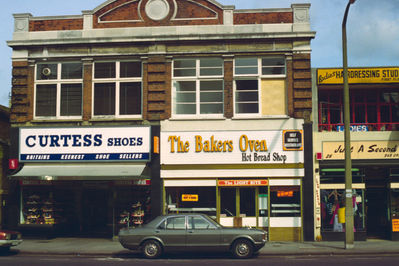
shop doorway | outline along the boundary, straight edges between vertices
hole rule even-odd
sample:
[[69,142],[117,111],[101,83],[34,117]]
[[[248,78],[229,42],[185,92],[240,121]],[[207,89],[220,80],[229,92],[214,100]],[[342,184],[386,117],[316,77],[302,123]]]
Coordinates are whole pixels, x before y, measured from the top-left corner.
[[387,173],[382,169],[369,169],[366,173],[366,212],[367,234],[367,238],[373,238],[388,239],[390,227],[389,228],[388,209],[388,197],[387,178]]
[[82,197],[82,220],[81,231],[82,235],[93,237],[106,237],[110,234],[109,229],[107,225],[108,219],[108,209],[109,190],[103,189],[84,189]]

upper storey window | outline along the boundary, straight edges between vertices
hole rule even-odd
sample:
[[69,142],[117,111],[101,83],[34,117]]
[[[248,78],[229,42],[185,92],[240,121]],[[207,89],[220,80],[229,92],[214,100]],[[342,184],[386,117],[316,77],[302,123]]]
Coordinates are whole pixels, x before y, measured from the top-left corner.
[[93,115],[96,117],[136,117],[140,118],[142,113],[142,63],[138,61],[120,61],[116,62],[96,62],[94,65]]
[[235,116],[243,117],[247,116],[286,115],[286,93],[285,88],[286,66],[284,57],[267,57],[263,58],[251,57],[236,57],[234,64],[234,90],[234,108]]
[[35,118],[40,119],[61,119],[81,118],[82,114],[82,63],[69,62],[67,63],[49,63],[43,64],[41,63],[36,65],[35,86]]
[[223,117],[223,98],[224,83],[223,80],[223,59],[219,58],[202,58],[198,59],[176,59],[173,63],[173,117],[196,117],[200,118]]

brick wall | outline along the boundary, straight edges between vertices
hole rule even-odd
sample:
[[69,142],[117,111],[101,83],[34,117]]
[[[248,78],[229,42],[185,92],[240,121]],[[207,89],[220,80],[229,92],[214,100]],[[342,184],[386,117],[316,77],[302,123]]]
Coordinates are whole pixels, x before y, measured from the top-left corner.
[[304,112],[312,112],[312,88],[311,71],[311,67],[310,54],[294,54],[293,59],[293,77],[294,109],[294,118],[304,118]]
[[233,95],[233,58],[229,59],[225,59],[224,64],[224,116],[227,118],[232,118],[234,110]]
[[31,110],[33,103],[30,102],[33,100],[33,95],[30,89],[31,86],[33,89],[33,76],[32,69],[29,65],[28,61],[16,61],[12,63],[13,67],[12,74],[12,97],[11,95],[12,106],[10,114],[10,119],[12,122],[21,123],[27,122],[34,112]]
[[235,13],[234,16],[234,23],[235,25],[244,24],[265,24],[286,23],[293,23],[293,13],[291,12],[272,12],[270,13]]
[[150,57],[144,65],[143,73],[143,118],[149,120],[161,120],[170,118],[171,114],[171,62],[163,56],[156,56],[154,57]]

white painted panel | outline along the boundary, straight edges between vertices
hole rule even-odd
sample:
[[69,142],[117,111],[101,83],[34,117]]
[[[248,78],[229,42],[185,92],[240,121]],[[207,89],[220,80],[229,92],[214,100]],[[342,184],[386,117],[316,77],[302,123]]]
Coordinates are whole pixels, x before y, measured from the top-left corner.
[[[215,169],[211,170],[161,170],[161,178],[216,178],[229,177],[227,178],[236,177],[304,177],[304,169]],[[281,180],[283,185],[300,185],[300,180],[293,181],[289,180],[291,183],[284,184],[288,181]],[[272,185],[281,185],[278,181],[277,183]]]
[[216,187],[216,180],[164,180],[164,186],[167,187]]
[[271,217],[270,220],[270,227],[301,227],[301,217]]
[[258,217],[259,228],[260,227],[268,227],[268,223],[269,225],[268,220],[269,220],[268,217]]
[[220,217],[220,224],[227,227],[233,227],[234,225],[234,218],[232,217]]
[[273,179],[269,180],[269,185],[272,186],[299,186],[301,184],[301,180],[299,179]]
[[256,217],[243,217],[242,220],[242,226],[256,227]]

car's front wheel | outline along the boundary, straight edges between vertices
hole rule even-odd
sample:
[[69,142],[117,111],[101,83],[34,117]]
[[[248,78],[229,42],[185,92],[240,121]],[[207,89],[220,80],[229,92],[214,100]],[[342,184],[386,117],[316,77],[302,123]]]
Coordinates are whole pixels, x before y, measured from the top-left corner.
[[252,243],[248,240],[244,239],[238,239],[240,240],[236,240],[233,245],[232,250],[233,255],[235,258],[244,259],[252,257],[254,250]]
[[144,242],[142,246],[142,253],[144,257],[151,259],[155,259],[160,257],[162,253],[162,248],[158,241],[154,240],[148,240]]

